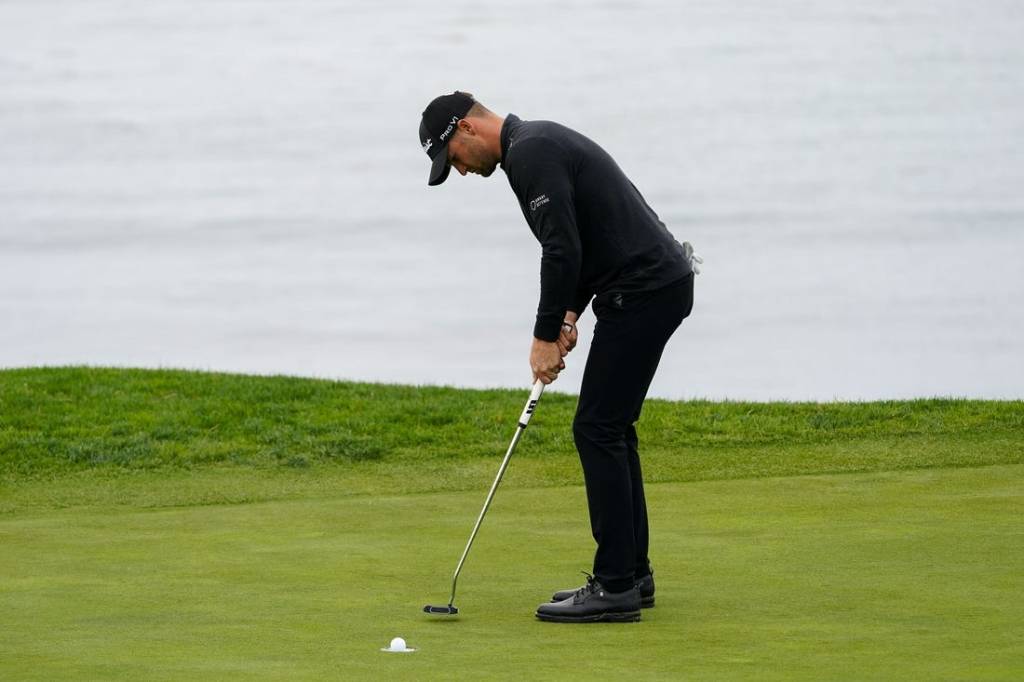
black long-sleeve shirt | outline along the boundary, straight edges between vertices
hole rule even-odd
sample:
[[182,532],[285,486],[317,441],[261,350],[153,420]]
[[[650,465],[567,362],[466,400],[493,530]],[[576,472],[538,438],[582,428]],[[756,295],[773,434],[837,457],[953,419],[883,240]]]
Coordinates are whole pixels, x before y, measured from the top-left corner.
[[542,246],[540,299],[534,331],[535,337],[547,341],[557,340],[566,309],[581,314],[593,296],[623,294],[660,289],[689,275],[692,269],[683,249],[607,152],[588,138],[560,124],[548,121],[524,121],[509,113],[501,129],[501,163],[530,228]]

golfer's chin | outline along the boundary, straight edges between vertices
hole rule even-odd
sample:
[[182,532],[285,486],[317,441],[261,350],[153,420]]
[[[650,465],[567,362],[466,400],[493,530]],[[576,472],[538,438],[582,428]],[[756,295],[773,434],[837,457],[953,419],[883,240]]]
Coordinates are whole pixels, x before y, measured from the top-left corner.
[[475,172],[482,177],[489,177],[494,171],[497,165],[495,164],[489,167],[479,169]]

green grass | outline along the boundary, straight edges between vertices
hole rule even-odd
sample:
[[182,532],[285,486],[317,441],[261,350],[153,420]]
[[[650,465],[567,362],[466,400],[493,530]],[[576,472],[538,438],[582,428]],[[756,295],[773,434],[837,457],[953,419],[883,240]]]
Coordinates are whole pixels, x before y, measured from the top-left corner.
[[[0,370],[0,513],[26,508],[116,504],[151,506],[261,501],[318,495],[436,492],[486,489],[512,435],[528,391],[396,386],[190,372],[80,368]],[[946,400],[864,403],[760,403],[650,400],[638,427],[643,446],[645,478],[652,483],[1024,463],[1024,402]],[[514,486],[541,487],[582,483],[570,429],[576,396],[548,393],[516,454]]]
[[[590,564],[592,549],[579,468],[568,431],[576,398],[553,393],[543,397],[459,581],[459,619],[431,619],[418,611],[424,603],[446,602],[450,575],[512,433],[527,391],[472,391],[169,371],[56,368],[0,371],[0,679],[647,679],[1021,679],[1024,665],[1024,403],[940,400],[851,404],[649,402],[639,426],[651,514],[659,604],[638,625],[568,626],[535,622],[531,611],[552,590],[570,586]],[[378,652],[395,635],[421,650],[408,656]]]

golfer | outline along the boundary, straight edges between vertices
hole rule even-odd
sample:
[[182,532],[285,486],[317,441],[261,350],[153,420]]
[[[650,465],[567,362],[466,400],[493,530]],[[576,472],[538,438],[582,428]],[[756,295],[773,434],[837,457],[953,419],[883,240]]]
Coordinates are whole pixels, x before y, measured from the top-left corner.
[[694,270],[692,248],[677,242],[609,154],[589,138],[555,122],[522,120],[511,114],[501,117],[474,100],[471,94],[457,91],[434,99],[423,112],[419,132],[420,143],[431,160],[428,185],[443,184],[453,166],[462,175],[474,173],[488,178],[500,163],[532,232],[542,245],[540,295],[529,360],[534,377],[548,384],[556,380],[577,340],[576,322],[592,299],[596,322],[572,429],[584,474],[592,532],[597,544],[592,576],[578,589],[555,592],[551,602],[538,606],[537,618],[559,622],[639,621],[641,608],[653,606],[655,586],[648,556],[648,521],[635,425],[667,341],[692,308]]

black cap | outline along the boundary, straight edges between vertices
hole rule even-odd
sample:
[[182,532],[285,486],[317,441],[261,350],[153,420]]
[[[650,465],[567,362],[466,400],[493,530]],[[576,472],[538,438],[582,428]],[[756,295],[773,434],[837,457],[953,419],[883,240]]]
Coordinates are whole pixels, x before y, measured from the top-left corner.
[[431,101],[423,113],[419,130],[420,144],[433,163],[428,178],[428,184],[432,186],[442,184],[449,174],[450,166],[447,155],[447,146],[455,131],[458,121],[466,115],[475,102],[470,94],[456,90],[453,94],[440,96]]

